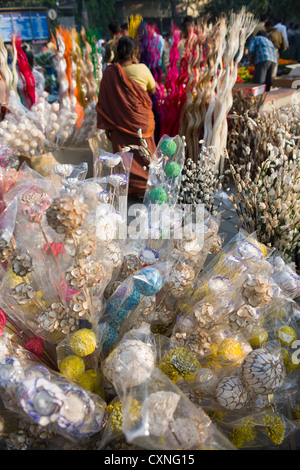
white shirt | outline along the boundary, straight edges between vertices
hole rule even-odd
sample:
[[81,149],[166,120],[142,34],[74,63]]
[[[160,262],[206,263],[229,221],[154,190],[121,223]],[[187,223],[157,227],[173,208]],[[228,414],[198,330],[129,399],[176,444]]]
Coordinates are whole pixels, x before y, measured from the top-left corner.
[[278,31],[282,33],[286,42],[287,46],[288,49],[289,47],[289,42],[288,37],[287,30],[286,26],[280,23],[279,23],[275,25],[275,27]]

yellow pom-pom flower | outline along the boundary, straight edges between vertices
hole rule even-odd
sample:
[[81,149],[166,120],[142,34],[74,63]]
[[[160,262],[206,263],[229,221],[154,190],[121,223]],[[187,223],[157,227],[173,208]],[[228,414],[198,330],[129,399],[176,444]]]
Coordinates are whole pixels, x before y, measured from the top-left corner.
[[77,379],[76,381],[78,385],[79,385],[83,388],[91,392],[96,394],[101,395],[101,392],[97,373],[92,369],[85,370]]
[[70,346],[73,352],[78,356],[83,357],[92,354],[95,350],[97,345],[97,341],[95,333],[90,329],[84,328],[75,332],[72,336],[70,340]]
[[85,363],[83,359],[82,358],[75,355],[69,355],[63,359],[60,365],[60,370],[63,375],[71,380],[76,381],[76,379],[84,373],[85,369]]

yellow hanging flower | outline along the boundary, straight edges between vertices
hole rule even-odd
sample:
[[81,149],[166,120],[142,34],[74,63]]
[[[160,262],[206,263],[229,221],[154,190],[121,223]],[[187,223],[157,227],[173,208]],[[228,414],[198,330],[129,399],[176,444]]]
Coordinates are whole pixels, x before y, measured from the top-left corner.
[[267,432],[270,438],[275,445],[279,445],[283,442],[285,435],[285,430],[283,421],[280,416],[274,416],[270,414],[266,414],[263,420],[263,422],[266,427]]
[[254,440],[257,434],[254,427],[255,425],[254,420],[251,418],[247,418],[244,423],[240,426],[233,429],[230,436],[231,440],[233,444],[236,448],[241,448],[245,442],[248,442]]

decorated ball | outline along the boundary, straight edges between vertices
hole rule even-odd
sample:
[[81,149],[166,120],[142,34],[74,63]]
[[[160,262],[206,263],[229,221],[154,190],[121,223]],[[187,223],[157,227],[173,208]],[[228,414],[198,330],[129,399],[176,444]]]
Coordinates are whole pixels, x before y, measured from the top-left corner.
[[134,287],[131,293],[124,301],[122,305],[122,308],[128,310],[132,310],[136,308],[139,304],[141,300],[141,293]]
[[280,327],[276,332],[276,337],[283,346],[290,346],[297,338],[297,334],[295,330],[291,327],[287,325]]
[[73,352],[78,356],[83,357],[93,353],[95,351],[97,344],[96,335],[92,330],[87,328],[83,328],[75,332],[70,339],[70,346]]
[[84,360],[80,357],[76,355],[70,355],[65,357],[62,361],[60,365],[60,371],[63,375],[71,380],[76,380],[79,376],[83,374],[85,370],[85,364]]
[[285,367],[281,355],[275,355],[262,348],[260,348],[253,351],[247,355],[242,365],[242,380],[247,389],[255,393],[265,395],[272,393],[281,386],[285,378]]
[[242,408],[246,404],[248,397],[248,393],[240,379],[235,376],[230,377],[224,377],[219,383],[216,389],[216,398],[220,405],[229,410],[234,410]]
[[164,171],[167,177],[171,179],[174,179],[180,175],[181,171],[181,167],[179,163],[175,162],[171,162],[167,163],[164,169]]
[[103,339],[102,348],[105,353],[111,348],[118,338],[119,334],[119,332],[118,328],[115,324],[103,323],[104,331]]
[[161,204],[166,203],[168,198],[167,192],[162,188],[156,187],[158,188],[153,188],[150,192],[149,196],[151,201],[156,203]]
[[175,141],[171,139],[166,139],[161,143],[160,148],[161,152],[165,155],[168,156],[172,156],[176,152],[177,146]]
[[146,267],[141,270],[133,276],[134,285],[137,291],[142,295],[149,296],[157,294],[160,290],[162,286],[162,277],[160,273],[156,268],[152,267]]
[[256,347],[260,347],[267,341],[268,337],[268,333],[264,328],[260,327],[255,327],[251,332],[251,336],[249,339],[251,346]]

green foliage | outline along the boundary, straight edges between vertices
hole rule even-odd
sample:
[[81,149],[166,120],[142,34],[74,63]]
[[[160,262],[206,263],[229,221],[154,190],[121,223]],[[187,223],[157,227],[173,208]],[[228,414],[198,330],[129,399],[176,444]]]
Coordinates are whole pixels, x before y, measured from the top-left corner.
[[201,13],[208,14],[215,18],[219,16],[222,12],[227,13],[234,11],[236,12],[240,10],[242,6],[246,6],[248,10],[254,14],[258,18],[262,15],[268,14],[270,18],[276,21],[276,19],[281,17],[282,21],[290,20],[298,17],[298,7],[296,4],[295,0],[281,0],[277,2],[270,0],[211,0],[201,8]]
[[[96,35],[98,39],[102,35],[108,34],[108,25],[111,20],[116,18],[116,11],[115,6],[116,0],[85,0],[85,4],[87,12],[88,12],[89,24],[90,29],[97,32]],[[81,0],[77,0],[76,22],[79,25],[83,24],[82,11],[82,4]]]

